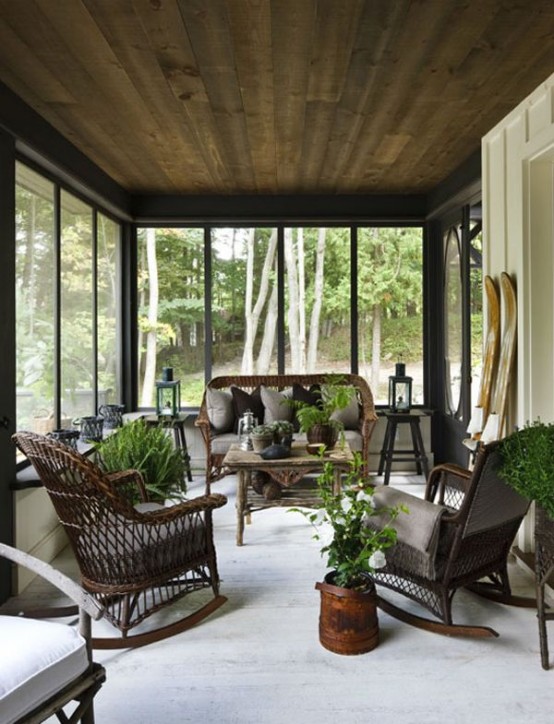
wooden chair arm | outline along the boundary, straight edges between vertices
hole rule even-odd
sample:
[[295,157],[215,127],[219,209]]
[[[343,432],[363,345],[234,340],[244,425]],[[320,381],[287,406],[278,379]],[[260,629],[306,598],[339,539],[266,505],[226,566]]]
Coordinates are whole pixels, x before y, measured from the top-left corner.
[[[425,493],[425,499],[434,503],[438,492],[438,502],[444,505],[444,497],[446,486],[455,487],[466,492],[468,484],[473,472],[455,464],[448,463],[435,466],[430,472],[427,483]],[[458,484],[453,486],[452,482],[454,478]]]
[[158,510],[143,512],[136,512],[134,516],[136,520],[145,523],[165,524],[184,516],[213,510],[221,507],[227,503],[227,497],[217,493],[199,496],[193,499],[184,501],[170,507],[165,507]]
[[149,498],[144,482],[142,474],[138,470],[132,469],[123,471],[109,472],[104,475],[110,484],[117,489],[121,486],[132,486],[136,489],[138,489],[142,502],[148,502]]
[[76,582],[47,563],[34,557],[29,554],[0,542],[0,556],[30,570],[49,582],[69,597],[78,607],[95,620],[100,619],[103,615],[104,610],[100,603],[85,591]]

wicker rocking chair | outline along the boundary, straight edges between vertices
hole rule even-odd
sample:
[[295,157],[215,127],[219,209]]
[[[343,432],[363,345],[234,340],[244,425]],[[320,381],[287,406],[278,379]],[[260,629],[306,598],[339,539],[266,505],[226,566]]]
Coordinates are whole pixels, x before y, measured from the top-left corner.
[[[228,502],[226,497],[219,494],[201,496],[170,507],[161,507],[154,504],[133,506],[128,495],[131,487],[138,489],[145,503],[147,499],[141,475],[133,470],[107,475],[91,461],[62,443],[34,433],[19,432],[12,439],[33,465],[50,497],[58,516],[67,534],[79,567],[82,586],[103,605],[105,617],[122,632],[120,637],[93,638],[93,648],[135,647],[162,639],[188,629],[222,605],[227,599],[219,594],[219,583],[212,527],[212,511]],[[130,630],[156,611],[191,592],[211,587],[214,597],[198,610],[175,622],[144,633],[128,635]]]
[[377,584],[403,594],[429,610],[439,621],[424,618],[404,610],[379,596],[379,607],[391,615],[412,625],[442,634],[484,637],[499,635],[492,628],[481,626],[455,625],[452,621],[451,607],[453,596],[459,588],[465,587],[486,597],[503,603],[528,607],[534,605],[534,600],[512,595],[507,570],[508,555],[515,536],[530,503],[507,486],[497,473],[500,461],[499,442],[494,442],[479,449],[473,470],[469,471],[454,465],[439,465],[430,472],[424,500],[385,486],[377,488],[375,500],[378,505],[405,504],[412,512],[400,515],[394,524],[398,531],[398,543],[386,552],[387,564],[373,575]]

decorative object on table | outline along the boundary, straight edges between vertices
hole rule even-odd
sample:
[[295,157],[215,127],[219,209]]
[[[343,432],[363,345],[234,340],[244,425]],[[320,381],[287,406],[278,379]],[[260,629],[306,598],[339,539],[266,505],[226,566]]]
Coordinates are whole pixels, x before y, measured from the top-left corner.
[[173,377],[173,368],[171,367],[163,367],[162,370],[162,376],[161,378],[163,382],[172,382],[174,378]]
[[102,441],[103,435],[104,417],[99,416],[83,416],[73,420],[73,424],[80,429],[80,439],[84,442],[94,443]]
[[[368,652],[378,646],[379,636],[377,613],[377,599],[372,574],[378,568],[385,563],[384,550],[394,545],[396,541],[396,531],[390,523],[402,512],[409,512],[402,506],[374,508],[373,499],[374,490],[362,469],[361,456],[355,453],[354,460],[343,479],[341,492],[334,489],[335,472],[332,463],[326,463],[317,481],[321,502],[317,510],[290,509],[301,513],[315,529],[314,538],[322,543],[321,553],[327,555],[327,565],[333,570],[326,575],[324,582],[315,584],[321,595],[319,634],[321,645],[335,653],[350,655]],[[374,530],[367,526],[368,519],[378,514],[388,521]]]
[[261,452],[272,445],[278,445],[286,447],[290,453],[290,450],[293,438],[294,428],[291,422],[284,420],[278,420],[271,423],[265,423],[261,425],[256,425],[252,430],[250,434],[250,439],[252,443],[252,449],[256,452]]
[[51,431],[47,435],[47,437],[50,437],[63,443],[76,450],[77,448],[77,442],[80,436],[80,432],[78,430],[70,429],[59,429]]
[[[138,470],[142,474],[145,486],[151,500],[163,501],[176,495],[186,492],[185,467],[182,451],[174,446],[172,441],[162,426],[149,426],[142,418],[123,425],[117,434],[111,435],[96,446],[100,459],[100,465],[106,472],[117,472],[130,469]],[[140,502],[137,497],[133,502]]]
[[393,412],[410,412],[412,401],[412,377],[405,375],[405,363],[398,362],[395,366],[395,375],[389,377],[389,390],[388,399],[389,409]]
[[538,624],[542,669],[549,670],[549,657],[546,622],[554,619],[554,613],[548,612],[545,597],[545,590],[554,566],[554,423],[545,423],[537,420],[510,435],[499,442],[502,459],[501,474],[509,485],[526,498],[535,502],[535,575]]
[[325,376],[325,381],[321,388],[317,404],[311,404],[302,401],[292,400],[291,403],[295,408],[300,431],[306,433],[308,442],[313,444],[320,443],[324,445],[329,449],[335,446],[340,435],[344,430],[344,423],[341,419],[336,417],[336,413],[348,407],[355,394],[354,388],[345,384],[342,376]]
[[33,415],[32,426],[33,431],[39,434],[47,434],[55,429],[55,419],[53,411],[45,409],[39,409],[34,411]]
[[123,425],[123,413],[125,408],[124,405],[118,404],[103,404],[98,409],[98,414],[104,418],[104,429],[117,429]]
[[273,442],[284,446],[290,449],[293,441],[294,427],[291,421],[285,420],[277,420],[272,423],[273,437]]
[[155,382],[156,388],[156,414],[159,415],[175,417],[180,413],[181,405],[181,395],[180,380],[173,380],[169,381],[159,380]]
[[250,436],[253,451],[261,453],[266,448],[272,444],[274,438],[273,423],[269,424],[256,425],[252,430]]
[[239,446],[244,450],[252,450],[253,448],[251,437],[251,434],[257,425],[257,420],[251,410],[246,410],[241,416],[238,422]]
[[260,456],[265,460],[272,460],[283,459],[291,456],[291,448],[281,444],[277,444],[273,443],[261,451]]

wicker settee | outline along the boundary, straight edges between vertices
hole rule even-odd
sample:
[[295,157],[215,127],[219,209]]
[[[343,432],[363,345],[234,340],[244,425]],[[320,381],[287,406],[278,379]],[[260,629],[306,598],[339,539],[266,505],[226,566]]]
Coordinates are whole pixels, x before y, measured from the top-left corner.
[[[238,416],[247,408],[254,412],[259,422],[271,422],[277,419],[291,419],[294,413],[293,407],[285,401],[287,397],[309,400],[310,391],[315,386],[325,384],[328,375],[316,374],[287,374],[281,375],[219,376],[212,379],[206,387],[195,425],[199,428],[204,441],[206,453],[206,478],[208,486],[229,472],[222,465],[224,457],[232,443],[238,442],[237,427]],[[368,465],[369,443],[377,419],[372,392],[366,380],[359,375],[343,374],[344,384],[353,386],[357,392],[350,407],[336,414],[345,425],[345,438],[353,450],[360,452],[364,465]],[[301,433],[296,433],[295,439],[301,438]]]

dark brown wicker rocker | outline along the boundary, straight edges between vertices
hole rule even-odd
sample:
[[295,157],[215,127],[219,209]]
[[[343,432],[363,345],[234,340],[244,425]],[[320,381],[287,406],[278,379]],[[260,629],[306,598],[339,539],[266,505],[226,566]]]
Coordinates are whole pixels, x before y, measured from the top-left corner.
[[[379,608],[403,621],[424,629],[449,635],[481,636],[498,636],[497,632],[488,627],[453,624],[451,609],[453,596],[459,588],[464,587],[499,602],[530,607],[535,601],[512,596],[507,569],[508,556],[515,536],[530,503],[505,484],[498,474],[500,459],[498,441],[480,448],[472,472],[453,465],[440,465],[431,470],[426,489],[425,502],[405,493],[380,486],[375,494],[378,504],[394,504],[403,501],[415,515],[400,515],[395,524],[399,533],[399,542],[386,552],[386,566],[375,573],[374,577],[377,584],[401,593],[426,608],[441,621],[435,621],[412,614],[379,597]],[[422,537],[422,530],[413,529],[424,520],[435,527]],[[415,538],[426,543],[417,547],[410,544]],[[422,506],[423,517],[417,513]]]
[[[212,511],[228,502],[221,494],[206,495],[168,507],[142,512],[135,509],[127,496],[131,487],[138,488],[145,503],[147,499],[141,475],[135,470],[106,475],[96,464],[62,443],[34,433],[19,432],[12,439],[33,465],[49,495],[59,518],[68,536],[79,567],[82,586],[104,606],[104,616],[121,631],[122,636],[92,639],[94,648],[135,647],[162,639],[188,629],[222,605],[227,599],[219,594],[219,583],[212,527]],[[211,587],[215,597],[198,610],[174,623],[150,631],[129,636],[129,631],[153,613],[191,592]]]

